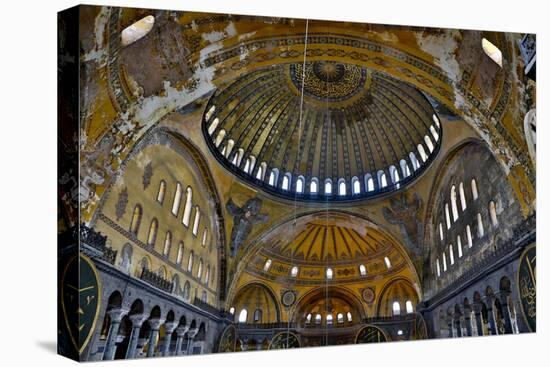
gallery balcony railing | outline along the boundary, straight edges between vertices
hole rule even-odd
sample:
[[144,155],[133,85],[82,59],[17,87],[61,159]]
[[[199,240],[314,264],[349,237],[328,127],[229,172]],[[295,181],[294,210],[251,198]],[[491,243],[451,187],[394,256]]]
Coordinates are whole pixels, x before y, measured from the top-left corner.
[[[322,323],[318,325],[313,319],[310,323],[302,322],[304,323],[288,322],[260,323],[236,323],[237,329],[250,330],[277,329],[290,329],[305,328],[309,329],[322,328],[334,328],[355,326],[359,323],[345,321],[342,323],[335,322],[331,324]],[[412,314],[404,315],[363,318],[360,324],[372,324],[392,322],[398,323],[401,322],[411,322],[415,320],[416,314]]]
[[219,315],[223,317],[223,316],[220,312],[220,310],[215,307],[197,297],[195,297],[192,304],[200,308],[205,311],[210,312],[208,313]]
[[173,288],[173,283],[170,281],[157,274],[156,273],[144,268],[140,276],[140,279],[157,288],[166,292],[170,293]]

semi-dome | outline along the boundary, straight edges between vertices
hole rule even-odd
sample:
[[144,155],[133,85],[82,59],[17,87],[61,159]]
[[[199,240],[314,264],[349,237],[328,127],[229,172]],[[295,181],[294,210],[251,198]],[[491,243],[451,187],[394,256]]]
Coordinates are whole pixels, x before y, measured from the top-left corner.
[[203,123],[203,131],[210,148],[218,160],[229,170],[251,184],[273,194],[293,199],[326,201],[363,199],[400,189],[424,171],[438,151],[441,139],[441,126],[430,103],[422,93],[415,88],[382,72],[351,64],[332,61],[310,61],[312,62],[279,64],[247,73],[219,87],[206,106]]
[[248,262],[246,271],[261,278],[273,280],[285,279],[300,283],[313,285],[324,284],[328,281],[333,283],[365,281],[392,275],[398,273],[409,265],[399,245],[383,232],[365,220],[351,216],[345,213],[329,212],[305,216],[284,224],[277,230],[261,239],[256,248],[257,250]]

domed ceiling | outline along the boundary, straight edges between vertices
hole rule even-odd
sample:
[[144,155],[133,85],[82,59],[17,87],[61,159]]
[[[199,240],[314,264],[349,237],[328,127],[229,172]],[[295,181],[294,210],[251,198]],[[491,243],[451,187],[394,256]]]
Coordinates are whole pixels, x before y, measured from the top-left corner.
[[331,212],[317,214],[312,217],[296,219],[296,224],[288,223],[262,239],[257,251],[248,263],[247,271],[266,279],[277,280],[285,279],[304,284],[317,284],[329,281],[342,282],[350,282],[370,280],[400,272],[408,264],[400,249],[393,240],[377,229],[367,225],[365,221],[342,213]]
[[372,197],[402,188],[425,170],[438,152],[441,140],[441,127],[432,107],[423,94],[413,87],[383,73],[352,64],[330,61],[280,64],[250,72],[218,88],[206,107],[203,122],[203,131],[210,148],[218,160],[229,170],[253,185],[273,194],[299,200],[346,201]]

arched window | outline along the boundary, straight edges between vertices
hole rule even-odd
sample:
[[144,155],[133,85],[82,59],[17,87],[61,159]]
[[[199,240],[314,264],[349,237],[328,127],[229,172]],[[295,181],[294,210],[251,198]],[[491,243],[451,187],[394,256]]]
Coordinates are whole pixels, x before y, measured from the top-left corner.
[[455,185],[452,185],[451,190],[451,206],[453,218],[453,222],[455,222],[458,220],[458,216],[457,197],[456,189]]
[[239,315],[238,320],[239,323],[246,323],[247,321],[247,311],[246,309],[242,309]]
[[440,277],[441,273],[440,262],[438,257],[436,260],[436,266],[437,276]]
[[449,229],[451,225],[449,210],[448,203],[446,203],[445,206],[445,213],[446,225],[447,229]]
[[315,319],[315,324],[321,324],[322,318],[323,317],[319,314],[316,314]]
[[338,313],[337,316],[337,323],[339,324],[343,324],[344,322],[344,315],[342,313]]
[[244,156],[244,149],[240,148],[238,149],[236,165],[239,166],[241,165],[242,160]]
[[450,264],[451,266],[454,265],[454,255],[453,246],[451,243],[449,246],[449,254]]
[[195,214],[193,228],[192,232],[194,236],[197,236],[198,232],[199,225],[200,221],[200,215],[201,217],[200,208],[197,206],[195,206]]
[[291,269],[291,277],[295,278],[297,276],[298,272],[298,268],[297,266],[293,266]]
[[434,151],[434,146],[429,136],[427,135],[425,135],[424,140],[430,152],[430,153]]
[[374,186],[374,181],[371,175],[370,174],[366,174],[365,177],[365,182],[366,190],[367,192],[371,192],[374,191],[375,187]]
[[246,158],[245,162],[245,166],[244,166],[243,170],[245,173],[249,173],[250,167],[250,158]]
[[279,169],[273,168],[270,173],[269,178],[268,184],[272,186],[275,186],[277,181],[278,171],[278,170]]
[[396,316],[400,315],[401,313],[401,309],[400,305],[398,301],[394,301],[392,305],[393,315]]
[[361,276],[366,276],[366,269],[365,265],[361,264],[359,267],[359,269]]
[[205,247],[208,239],[208,228],[204,228],[203,235],[201,243],[202,248],[203,247]]
[[444,272],[447,271],[447,266],[446,255],[444,251],[442,255],[443,266],[443,270]]
[[401,159],[400,161],[400,165],[402,173],[404,178],[409,177],[411,174],[411,172],[408,165],[406,160],[405,159]]
[[206,269],[205,276],[204,284],[205,283],[207,286],[210,279],[210,265],[208,265]]
[[229,310],[230,314],[234,315],[235,311],[235,307],[231,307]]
[[473,179],[471,181],[471,187],[473,199],[474,201],[477,200],[478,196],[478,193],[476,181],[477,180]]
[[312,178],[310,185],[310,193],[316,194],[317,192],[318,194],[318,182],[317,178]]
[[176,185],[176,190],[174,196],[172,210],[172,214],[176,216],[178,215],[180,205],[181,201],[182,193],[182,187],[180,183],[178,181]]
[[204,289],[202,292],[201,298],[202,302],[206,303],[207,301],[207,293]]
[[433,114],[432,116],[433,120],[438,128],[440,127],[440,122],[436,114]]
[[135,22],[129,26],[124,29],[121,33],[121,46],[124,47],[128,46],[136,42],[147,35],[152,29],[154,25],[155,21],[155,17],[152,15],[148,15]]
[[147,244],[153,247],[156,241],[156,240],[158,228],[158,222],[156,218],[151,221],[151,222],[148,235]]
[[345,196],[347,191],[346,186],[345,180],[342,177],[339,181],[338,188],[338,192],[339,196]]
[[378,180],[378,184],[379,188],[385,188],[387,185],[387,180],[384,171],[380,170],[377,172]]
[[361,189],[360,190],[360,185],[358,177],[354,176],[352,179],[352,192],[355,196],[355,194],[359,194]]
[[328,314],[326,318],[326,321],[327,325],[332,325],[333,323],[333,318],[332,314]]
[[254,323],[261,323],[262,317],[262,311],[260,309],[256,309],[254,313]]
[[267,169],[267,164],[266,162],[262,162],[257,172],[256,178],[263,181],[265,179],[266,167]]
[[183,242],[180,242],[178,246],[178,250],[177,255],[176,262],[178,265],[181,264],[183,257],[184,246]]
[[263,268],[266,273],[269,270],[272,263],[272,260],[271,259],[267,259],[264,265],[264,268]]
[[460,196],[461,206],[462,211],[466,211],[465,210],[467,207],[463,184],[462,181],[459,185],[459,192]]
[[471,231],[470,226],[471,225],[467,225],[466,227],[467,239],[468,243],[468,247],[471,248],[473,244]]
[[137,236],[139,229],[141,221],[142,215],[142,209],[141,207],[138,203],[134,208],[132,219],[130,227],[130,232],[135,235]]
[[430,131],[436,142],[439,140],[439,135],[434,126],[432,124],[430,127]]
[[384,256],[384,261],[386,265],[386,266],[389,270],[391,268],[391,264],[390,259],[386,256],[385,258]]
[[440,237],[440,241],[443,241],[444,240],[443,229],[442,223],[440,221],[439,226],[439,231]]
[[220,129],[215,139],[214,143],[216,147],[219,147],[225,136],[226,132],[224,129]]
[[395,166],[391,165],[389,168],[390,176],[391,179],[394,184],[398,184],[398,183],[400,179],[398,171]]
[[405,304],[406,308],[406,313],[408,314],[412,314],[414,312],[414,308],[412,302],[409,300],[407,300]]
[[210,125],[208,129],[208,134],[211,135],[213,134],[217,127],[219,123],[219,118],[215,118]]
[[304,180],[303,176],[299,176],[296,182],[296,192],[299,193],[303,193],[304,189]]
[[332,183],[331,179],[327,179],[325,180],[325,184],[324,191],[325,195],[331,195],[332,193]]
[[308,313],[306,317],[306,324],[310,324],[311,322],[312,314],[310,313]]
[[199,280],[200,281],[202,277],[203,267],[203,260],[201,259],[200,258],[198,266],[197,277]]
[[167,256],[169,255],[171,246],[172,236],[170,231],[167,231],[165,237],[165,242],[163,252],[164,255]]
[[457,242],[458,256],[460,259],[463,255],[463,253],[461,239],[460,235],[457,236]]
[[157,197],[157,201],[162,204],[164,199],[166,188],[166,182],[163,180],[161,180],[159,186]]
[[428,158],[428,157],[423,146],[424,145],[418,144],[417,148],[423,162],[426,162]]
[[290,189],[291,175],[291,174],[287,172],[283,178],[281,187],[283,191],[284,190],[287,191]]
[[231,153],[235,143],[233,139],[229,139],[226,147],[225,148],[224,154],[226,158],[230,158],[229,157]]
[[420,166],[419,161],[418,161],[414,152],[410,152],[409,155],[409,157],[411,161],[412,167],[413,165],[413,170],[416,171]]
[[348,322],[352,322],[352,316],[351,312],[347,312],[347,318]]
[[497,216],[495,203],[492,201],[490,201],[489,206],[489,210],[491,222],[494,227],[498,226],[498,221]]
[[482,38],[482,47],[485,54],[490,58],[498,65],[502,68],[502,53],[500,49],[488,40],[486,38]]
[[333,270],[331,268],[327,268],[326,271],[326,278],[330,280],[333,278]]
[[192,198],[193,194],[192,189],[191,187],[187,187],[186,192],[186,199],[183,217],[182,222],[188,228],[191,215],[192,207]]
[[479,238],[483,237],[484,233],[483,223],[482,221],[482,217],[480,213],[478,213],[477,216],[477,222],[478,238]]
[[249,161],[249,169],[247,173],[253,174],[252,173],[255,167],[256,159],[255,157],[251,155],[248,159]]
[[188,272],[192,273],[194,257],[194,253],[192,250],[189,255],[187,270]]

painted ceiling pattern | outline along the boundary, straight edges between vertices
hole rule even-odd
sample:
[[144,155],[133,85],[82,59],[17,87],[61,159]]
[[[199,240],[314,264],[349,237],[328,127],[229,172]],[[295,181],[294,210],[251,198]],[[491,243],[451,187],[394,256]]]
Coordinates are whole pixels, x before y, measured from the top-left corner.
[[[214,154],[226,167],[252,184],[295,198],[296,193],[311,199],[312,194],[321,200],[354,198],[399,189],[423,171],[437,152],[440,144],[441,128],[430,102],[417,89],[386,74],[353,64],[322,60],[313,62],[279,64],[247,73],[219,88],[209,101],[204,118],[204,132]],[[380,173],[386,174],[385,184],[378,180]],[[346,183],[343,191],[335,189],[340,182]],[[335,187],[325,191],[327,179]],[[312,180],[316,180],[315,188],[310,187]],[[374,182],[367,183],[371,176]],[[397,175],[391,167],[397,168]]]

